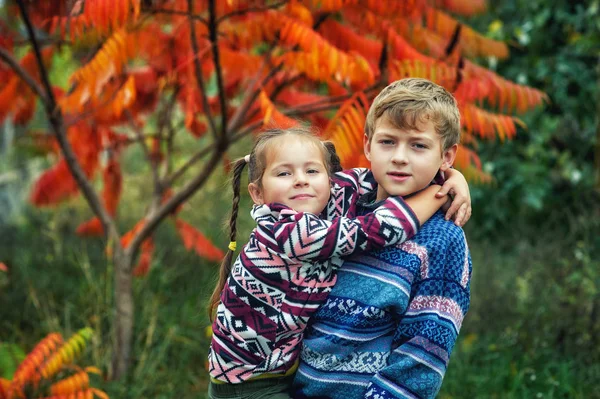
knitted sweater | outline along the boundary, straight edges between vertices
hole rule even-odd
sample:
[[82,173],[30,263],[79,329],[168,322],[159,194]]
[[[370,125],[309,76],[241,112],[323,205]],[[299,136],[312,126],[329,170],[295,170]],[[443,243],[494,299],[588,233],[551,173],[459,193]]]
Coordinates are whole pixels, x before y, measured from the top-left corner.
[[355,254],[346,259],[339,271],[337,283],[324,304],[313,317],[305,333],[300,363],[294,382],[294,398],[313,397],[349,399],[368,398],[434,398],[440,389],[450,356],[470,301],[471,260],[463,230],[446,220],[439,210],[421,229],[413,239],[396,246],[364,254]]
[[[336,271],[342,262],[340,258],[356,251],[367,251],[402,242],[414,235],[419,227],[418,220],[408,205],[400,198],[390,198],[373,212],[354,219],[340,217],[328,222],[311,213],[298,213],[280,204],[261,205],[253,207],[252,216],[258,224],[233,266],[221,296],[221,300],[213,326],[213,336],[209,353],[209,371],[212,378],[229,383],[238,383],[267,374],[283,374],[293,366],[299,355],[301,339],[308,320],[324,301],[336,281]],[[331,217],[353,212],[358,194],[372,188],[365,170],[356,169],[338,173],[333,184],[332,194],[326,212]]]

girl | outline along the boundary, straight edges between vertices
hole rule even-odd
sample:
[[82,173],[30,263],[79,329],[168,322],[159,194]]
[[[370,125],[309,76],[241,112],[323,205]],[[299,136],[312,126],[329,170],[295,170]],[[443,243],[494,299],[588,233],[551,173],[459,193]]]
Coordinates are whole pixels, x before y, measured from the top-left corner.
[[[434,198],[441,186],[433,185],[404,201],[401,197],[390,197],[372,213],[353,219],[357,197],[375,188],[368,170],[354,169],[331,176],[330,172],[339,162],[332,146],[323,142],[308,130],[301,128],[270,130],[259,136],[249,156],[235,162],[233,182],[234,193],[229,250],[221,266],[219,281],[210,300],[209,315],[213,315],[216,308],[209,359],[210,376],[209,398],[253,397],[289,398],[288,391],[296,367],[303,332],[310,317],[324,301],[336,281],[336,270],[342,263],[341,257],[357,251],[369,251],[400,243],[412,237],[423,223],[446,201],[446,197]],[[247,162],[249,166],[249,192],[255,204],[251,214],[257,225],[233,266],[231,260],[235,247],[241,174]],[[330,220],[320,219],[321,214]]]

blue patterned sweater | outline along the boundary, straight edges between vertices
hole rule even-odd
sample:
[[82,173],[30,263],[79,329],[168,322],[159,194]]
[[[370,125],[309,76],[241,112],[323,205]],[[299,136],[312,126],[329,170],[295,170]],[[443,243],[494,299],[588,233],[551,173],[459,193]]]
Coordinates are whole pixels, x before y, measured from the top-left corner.
[[337,282],[326,301],[311,320],[304,338],[300,365],[295,377],[293,398],[312,397],[349,399],[358,398],[434,398],[440,389],[450,356],[470,301],[471,260],[463,230],[445,219],[439,211],[422,226],[421,231],[411,240],[397,246],[365,254],[348,257],[339,271]]

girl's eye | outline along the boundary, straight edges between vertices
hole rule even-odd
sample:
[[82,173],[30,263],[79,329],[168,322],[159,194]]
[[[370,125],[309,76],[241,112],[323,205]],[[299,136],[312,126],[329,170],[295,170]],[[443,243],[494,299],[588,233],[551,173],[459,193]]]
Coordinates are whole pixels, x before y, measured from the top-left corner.
[[284,171],[280,172],[277,173],[277,177],[286,176],[290,175],[290,172]]
[[319,172],[319,170],[315,169],[309,169],[307,172],[307,173],[312,174],[318,174]]

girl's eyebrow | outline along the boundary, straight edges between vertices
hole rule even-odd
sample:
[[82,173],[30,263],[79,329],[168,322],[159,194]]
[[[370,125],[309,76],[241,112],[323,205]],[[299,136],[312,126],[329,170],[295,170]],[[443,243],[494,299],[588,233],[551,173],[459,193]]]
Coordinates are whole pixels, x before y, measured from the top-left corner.
[[[293,164],[284,162],[282,163],[273,164],[272,169],[281,168],[293,168]],[[324,166],[321,162],[317,161],[308,161],[303,164],[304,167],[311,166]]]

